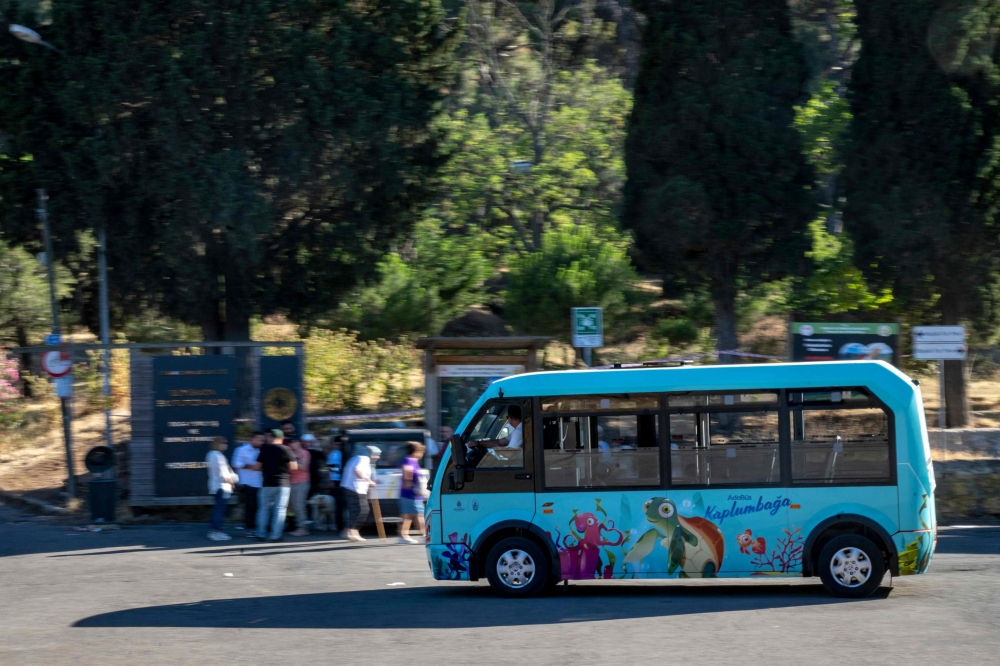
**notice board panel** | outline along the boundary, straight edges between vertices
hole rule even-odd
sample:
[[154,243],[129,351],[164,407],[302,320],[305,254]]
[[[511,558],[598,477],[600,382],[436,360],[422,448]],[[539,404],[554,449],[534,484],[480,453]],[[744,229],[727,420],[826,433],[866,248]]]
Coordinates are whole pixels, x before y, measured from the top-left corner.
[[[214,436],[223,436],[232,444],[232,422],[234,411],[236,358],[231,355],[205,355],[201,356],[159,356],[154,358],[154,393],[155,479],[156,495],[160,497],[181,497],[208,495],[207,476],[205,459]],[[233,449],[230,445],[229,456]]]
[[897,366],[899,357],[899,325],[894,323],[847,323],[795,322],[791,324],[792,330],[791,360],[800,361],[882,360]]
[[296,431],[301,434],[303,407],[300,364],[300,356],[260,356],[261,413],[258,418],[263,430],[278,428],[284,419],[291,419],[296,427]]

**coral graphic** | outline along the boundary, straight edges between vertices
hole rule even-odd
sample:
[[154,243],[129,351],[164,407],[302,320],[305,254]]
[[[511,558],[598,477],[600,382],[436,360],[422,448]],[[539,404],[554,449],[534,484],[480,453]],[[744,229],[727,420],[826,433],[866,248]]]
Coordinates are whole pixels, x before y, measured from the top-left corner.
[[680,577],[714,577],[718,574],[724,555],[724,541],[721,531],[713,522],[701,517],[686,517],[679,515],[673,501],[666,498],[653,498],[645,503],[644,508],[647,520],[652,526],[625,555],[624,563],[639,562],[652,553],[658,541],[668,552],[667,574],[678,573]]
[[[915,540],[909,543],[905,549],[900,552],[898,558],[900,575],[912,575],[925,572],[929,565],[932,554],[932,537],[930,532],[921,532]],[[919,510],[921,529],[928,530],[932,529],[923,518],[924,513],[927,508],[928,494],[923,494],[923,502]]]
[[772,549],[770,555],[765,554],[766,549],[762,538],[757,540],[761,542],[759,550],[755,541],[753,551],[757,556],[749,562],[759,570],[754,575],[781,574],[787,574],[801,567],[804,544],[804,538],[801,533],[801,528],[794,528],[793,530],[783,529],[784,536],[777,539],[778,547]]
[[747,529],[744,533],[736,535],[736,539],[739,545],[739,549],[741,553],[749,555],[751,551],[756,554],[763,554],[766,550],[766,541],[763,537],[759,537],[755,540],[753,538],[751,529]]
[[601,505],[601,499],[596,499],[596,513],[579,513],[577,508],[573,510],[573,516],[568,523],[570,530],[568,534],[562,535],[557,525],[555,537],[548,533],[555,543],[559,553],[562,579],[612,578],[616,559],[609,548],[620,546],[627,540],[627,536],[615,527],[614,521],[608,518],[606,512]]
[[449,534],[449,543],[445,544],[447,548],[441,557],[441,565],[438,578],[445,580],[462,580],[468,576],[468,562],[470,558],[471,550],[468,534],[463,534],[460,540],[457,532]]

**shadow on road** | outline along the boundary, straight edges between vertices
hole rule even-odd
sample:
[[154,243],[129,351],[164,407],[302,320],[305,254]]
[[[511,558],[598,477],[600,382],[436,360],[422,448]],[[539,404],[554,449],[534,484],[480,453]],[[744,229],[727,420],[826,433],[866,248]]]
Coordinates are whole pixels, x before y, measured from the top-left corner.
[[425,587],[216,600],[124,610],[88,617],[72,625],[84,628],[139,627],[319,629],[479,628],[518,625],[539,625],[837,604],[873,602],[888,597],[889,589],[884,587],[867,600],[843,600],[830,597],[820,585],[689,585],[675,584],[628,586],[575,585],[558,589],[549,597],[514,601],[497,598],[486,585],[460,588]]
[[967,527],[939,527],[936,554],[955,554],[996,555],[1000,554],[1000,526],[992,525],[979,525]]

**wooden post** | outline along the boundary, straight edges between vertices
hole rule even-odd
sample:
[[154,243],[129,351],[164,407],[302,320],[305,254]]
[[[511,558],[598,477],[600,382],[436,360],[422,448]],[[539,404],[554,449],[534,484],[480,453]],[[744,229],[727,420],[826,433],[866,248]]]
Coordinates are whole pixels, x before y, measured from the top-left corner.
[[376,493],[369,496],[375,518],[376,525],[379,536],[382,541],[386,541],[386,536],[384,524],[380,508],[379,500]]

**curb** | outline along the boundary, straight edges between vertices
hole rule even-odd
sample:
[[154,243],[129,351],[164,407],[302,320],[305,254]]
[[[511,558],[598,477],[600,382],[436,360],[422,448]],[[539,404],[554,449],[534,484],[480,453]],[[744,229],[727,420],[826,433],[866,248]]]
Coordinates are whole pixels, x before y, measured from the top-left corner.
[[17,493],[0,490],[0,498],[7,500],[13,503],[45,514],[64,515],[71,515],[71,512],[66,508],[57,506],[32,498],[23,496]]

